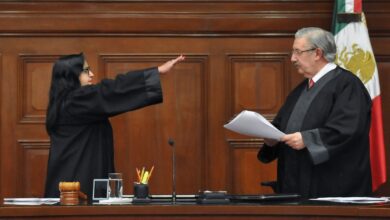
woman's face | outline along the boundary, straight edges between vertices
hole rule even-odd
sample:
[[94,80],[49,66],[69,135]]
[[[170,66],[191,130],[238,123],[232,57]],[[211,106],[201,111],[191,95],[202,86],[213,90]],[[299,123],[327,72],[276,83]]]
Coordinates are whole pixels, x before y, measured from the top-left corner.
[[81,86],[90,85],[92,84],[92,78],[94,75],[92,71],[91,71],[87,62],[88,61],[84,61],[84,63],[83,70],[79,76],[79,79]]

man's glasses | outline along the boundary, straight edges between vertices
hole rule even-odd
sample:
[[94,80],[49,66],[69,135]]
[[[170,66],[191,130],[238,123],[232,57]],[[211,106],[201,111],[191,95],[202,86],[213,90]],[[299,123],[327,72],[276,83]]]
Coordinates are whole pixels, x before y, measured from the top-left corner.
[[292,49],[291,54],[292,55],[298,55],[298,56],[304,53],[305,52],[307,52],[312,51],[318,49],[316,48],[310,48],[312,49],[302,50],[296,49]]

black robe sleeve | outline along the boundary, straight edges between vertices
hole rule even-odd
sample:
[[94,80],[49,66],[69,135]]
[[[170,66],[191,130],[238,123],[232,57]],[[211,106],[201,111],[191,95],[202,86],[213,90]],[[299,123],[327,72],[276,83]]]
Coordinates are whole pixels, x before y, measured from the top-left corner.
[[98,120],[104,117],[111,117],[128,111],[138,109],[153,104],[162,102],[162,91],[159,76],[158,68],[153,68],[149,69],[137,71],[132,71],[125,74],[118,74],[115,79],[105,79],[96,85],[84,86],[71,93],[65,103],[65,110],[71,115],[81,119]]

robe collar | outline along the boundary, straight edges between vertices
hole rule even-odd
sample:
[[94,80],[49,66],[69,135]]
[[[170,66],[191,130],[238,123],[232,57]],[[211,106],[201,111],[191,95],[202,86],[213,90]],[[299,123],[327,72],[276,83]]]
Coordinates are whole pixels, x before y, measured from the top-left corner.
[[314,82],[315,83],[320,79],[326,74],[331,71],[335,69],[338,66],[334,63],[327,63],[319,72],[312,77],[312,79]]

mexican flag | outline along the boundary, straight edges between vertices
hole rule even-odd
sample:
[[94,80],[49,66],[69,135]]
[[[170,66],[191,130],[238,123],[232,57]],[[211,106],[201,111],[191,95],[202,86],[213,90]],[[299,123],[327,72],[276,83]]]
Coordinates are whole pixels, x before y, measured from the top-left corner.
[[372,186],[374,191],[382,184],[386,181],[386,171],[385,150],[382,119],[382,112],[379,80],[377,67],[369,37],[365,17],[362,11],[362,0],[335,0],[335,5],[333,17],[333,33],[335,37],[337,48],[337,52],[336,63],[344,68],[349,70],[359,77],[365,85],[370,95],[373,102],[370,135],[370,150],[372,178]]

